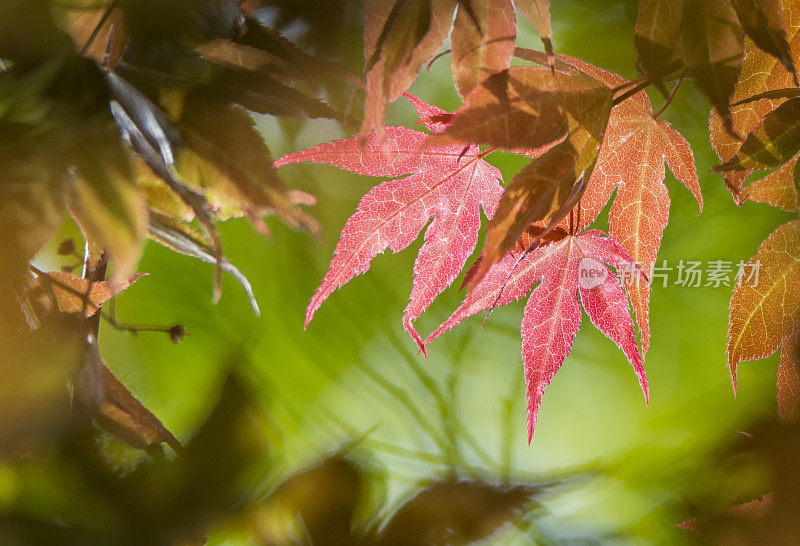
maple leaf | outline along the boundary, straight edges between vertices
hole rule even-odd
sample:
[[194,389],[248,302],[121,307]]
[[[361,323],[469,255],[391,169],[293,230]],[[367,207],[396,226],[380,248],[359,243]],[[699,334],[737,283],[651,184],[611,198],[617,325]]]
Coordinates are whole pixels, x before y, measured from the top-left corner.
[[515,0],[515,3],[520,12],[531,22],[539,35],[544,47],[548,59],[548,63],[552,66],[553,56],[553,48],[551,36],[550,0]]
[[489,75],[508,68],[514,51],[516,34],[514,10],[511,0],[466,0],[459,5],[451,34],[451,42],[452,52],[451,57],[452,73],[459,93],[462,97],[466,95]]
[[465,104],[457,110],[444,132],[429,139],[429,145],[444,142],[479,143],[537,155],[545,152],[517,174],[504,193],[496,215],[489,224],[481,264],[472,281],[477,282],[517,241],[531,224],[540,220],[560,221],[577,202],[594,165],[611,108],[611,90],[593,78],[577,71],[561,72],[539,67],[517,67],[492,75],[465,97]]
[[739,20],[747,34],[760,49],[776,58],[792,76],[795,85],[799,85],[786,31],[781,0],[731,0]]
[[787,352],[786,343],[794,343],[800,330],[800,236],[800,223],[796,220],[782,225],[763,241],[756,254],[747,264],[731,298],[727,346],[728,360],[734,391],[737,386],[737,367],[742,361],[764,358],[774,353],[780,346],[784,347],[782,370],[797,369],[796,350],[791,346]]
[[[414,279],[409,303],[403,314],[403,325],[424,351],[422,342],[412,323],[430,304],[436,296],[453,282],[477,244],[481,207],[488,218],[493,216],[502,192],[500,184],[503,175],[485,161],[477,146],[446,145],[421,148],[428,134],[403,127],[387,126],[384,141],[373,131],[363,144],[356,138],[345,138],[285,156],[275,162],[276,166],[302,162],[328,163],[358,174],[393,178],[373,187],[362,199],[355,213],[346,222],[327,273],[307,308],[305,326],[309,324],[315,312],[334,290],[367,271],[373,258],[387,249],[398,252],[410,245],[433,217],[414,265]],[[430,120],[447,113],[410,95],[406,95],[427,127],[432,130],[441,130],[442,123]]]
[[103,303],[115,296],[133,284],[147,273],[139,273],[119,283],[112,283],[108,281],[103,281],[91,283],[88,279],[81,278],[71,273],[54,271],[43,274],[44,280],[40,275],[39,280],[44,282],[51,289],[58,309],[64,313],[75,313],[82,312],[86,318],[95,314]]
[[[731,99],[734,103],[730,108],[733,127],[739,135],[749,135],[761,122],[765,116],[777,108],[784,100],[778,97],[772,100],[741,101],[763,93],[792,87],[794,77],[779,59],[762,50],[753,41],[745,41],[742,68]],[[708,122],[712,145],[723,164],[734,157],[743,144],[723,129],[723,121],[717,113],[713,112]],[[743,183],[750,172],[744,171],[730,171],[723,173],[725,181],[737,204],[741,204],[745,199],[754,198],[781,207],[785,201],[772,201],[770,197],[774,192],[763,193],[757,188],[741,194]],[[796,58],[800,52],[800,11],[788,0],[783,2],[783,13],[788,41],[792,58]],[[796,159],[790,159],[792,166],[775,172],[771,180],[763,182],[773,188],[781,187],[793,189],[794,183],[792,173]]]
[[720,115],[722,126],[733,140],[739,140],[729,106],[742,65],[744,34],[748,35],[756,46],[779,62],[791,73],[793,81],[798,84],[783,17],[783,11],[780,0],[640,0],[635,36],[638,68],[666,94],[662,79],[670,76],[675,77],[682,67],[706,96]]
[[366,62],[366,98],[365,113],[361,131],[363,135],[374,129],[381,131],[386,105],[400,96],[414,80],[421,65],[437,52],[450,29],[456,0],[369,0],[366,4],[364,39],[364,55]]
[[527,384],[528,440],[532,439],[543,392],[568,355],[581,321],[580,299],[593,324],[620,347],[635,370],[646,399],[649,394],[642,358],[636,343],[632,319],[628,311],[628,301],[619,280],[605,264],[611,264],[619,270],[633,267],[640,274],[631,257],[619,243],[595,229],[576,235],[568,235],[559,241],[538,248],[524,256],[520,251],[509,253],[476,284],[456,311],[425,340],[426,345],[467,318],[494,305],[504,305],[521,298],[530,292],[522,323],[522,354]]
[[718,171],[744,171],[762,169],[780,166],[792,159],[800,149],[800,98],[793,98],[784,102],[767,114],[748,136],[734,156],[727,161],[712,170]]
[[[511,0],[368,0],[366,4],[364,47],[366,86],[365,114],[361,129],[362,136],[374,128],[381,134],[386,105],[392,102],[412,84],[420,67],[438,51],[449,31],[454,9],[458,6],[451,36],[452,52],[452,68],[456,86],[462,97],[491,74],[508,68],[516,39],[516,17]],[[544,45],[549,61],[554,57],[551,37],[549,0],[514,0],[520,11],[536,28]]]
[[728,0],[640,0],[635,36],[637,56],[637,67],[665,93],[662,79],[675,74],[683,67],[702,93],[708,97],[712,104],[721,114],[727,131],[734,135],[728,107],[741,66],[744,30],[737,16],[737,12]]
[[[667,122],[653,117],[651,104],[645,92],[639,92],[613,107],[595,165],[580,201],[580,228],[588,227],[594,221],[610,199],[616,187],[618,191],[609,213],[609,234],[622,245],[639,265],[646,270],[655,262],[663,232],[668,222],[670,201],[665,184],[665,162],[680,181],[692,192],[702,211],[702,198],[692,152],[688,142]],[[626,283],[641,334],[643,354],[649,349],[649,282]],[[557,61],[566,67],[580,70],[611,89],[629,82],[622,77],[580,60],[557,54]],[[516,56],[535,62],[544,62],[543,56],[537,52],[518,48]]]

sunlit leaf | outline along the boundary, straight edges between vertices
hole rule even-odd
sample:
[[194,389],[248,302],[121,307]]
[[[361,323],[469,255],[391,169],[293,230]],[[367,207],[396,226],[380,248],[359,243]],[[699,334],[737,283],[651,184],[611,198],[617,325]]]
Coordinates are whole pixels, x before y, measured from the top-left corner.
[[689,74],[694,80],[697,86],[709,99],[722,118],[723,126],[728,132],[735,133],[731,117],[729,105],[741,67],[743,51],[743,32],[735,11],[728,0],[685,0],[681,32],[681,41],[683,60]]
[[[385,140],[381,140],[374,131],[363,144],[355,137],[326,143],[280,158],[275,164],[279,166],[306,161],[331,164],[359,174],[394,178],[376,186],[363,197],[356,212],[345,224],[328,271],[308,306],[306,314],[306,327],[310,322],[315,312],[334,290],[367,271],[373,258],[388,248],[397,253],[409,246],[432,218],[414,266],[414,281],[409,303],[403,315],[404,326],[420,346],[421,340],[412,323],[428,307],[435,297],[454,281],[477,244],[481,208],[489,218],[493,215],[501,192],[499,171],[484,161],[477,146],[464,147],[459,145],[422,147],[429,135],[406,128],[385,127]],[[422,120],[445,112],[409,96]]]
[[[515,46],[516,30],[514,10],[511,0],[491,0],[487,1],[465,0],[464,4],[459,4],[451,36],[452,51],[451,55],[453,76],[460,95],[465,96],[482,81],[492,74],[508,68]],[[470,5],[470,13],[465,9],[465,5]]]
[[781,0],[730,0],[745,31],[757,46],[777,59],[786,69],[792,75],[795,85],[799,85],[788,41],[783,15]]
[[422,64],[435,54],[442,44],[451,26],[452,16],[456,4],[455,0],[371,0],[366,3],[366,14],[364,36],[364,55],[366,62],[366,92],[365,115],[361,130],[363,136],[373,129],[381,130],[386,104],[393,101],[410,86]]
[[635,44],[637,55],[637,66],[639,70],[653,81],[663,87],[661,80],[681,65],[680,50],[680,34],[685,0],[639,0],[638,16],[635,31]]
[[788,336],[796,335],[800,324],[800,238],[800,224],[795,220],[782,225],[763,241],[756,254],[747,264],[743,271],[743,277],[737,285],[731,298],[728,334],[728,362],[734,389],[737,385],[737,368],[742,361],[764,358],[774,353]]
[[800,98],[788,99],[765,116],[761,122],[748,136],[736,154],[730,159],[713,170],[719,171],[741,171],[761,169],[780,166],[794,157],[800,150]]
[[571,350],[573,339],[580,326],[581,314],[579,299],[594,325],[620,347],[635,370],[646,399],[649,395],[641,354],[638,349],[626,296],[618,279],[604,264],[608,264],[634,275],[641,274],[626,251],[617,242],[597,231],[589,231],[576,236],[568,236],[547,246],[540,246],[526,255],[512,251],[491,268],[483,278],[475,284],[459,308],[424,341],[426,345],[467,318],[496,305],[505,305],[526,296],[530,292],[522,323],[522,354],[527,384],[528,418],[528,440],[532,438],[543,393]]

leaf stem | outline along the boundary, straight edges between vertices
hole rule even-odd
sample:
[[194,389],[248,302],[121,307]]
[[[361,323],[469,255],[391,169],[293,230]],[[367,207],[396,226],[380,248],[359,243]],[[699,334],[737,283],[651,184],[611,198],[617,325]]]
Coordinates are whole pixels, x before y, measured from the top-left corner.
[[644,80],[639,80],[637,84],[632,88],[621,95],[613,99],[612,106],[615,106],[627,99],[643,90],[647,87],[653,83],[648,79],[642,79]]
[[659,110],[653,115],[653,119],[658,119],[670,104],[675,96],[678,89],[681,85],[684,80],[685,76],[685,68],[681,74],[680,78],[670,93],[665,102]]

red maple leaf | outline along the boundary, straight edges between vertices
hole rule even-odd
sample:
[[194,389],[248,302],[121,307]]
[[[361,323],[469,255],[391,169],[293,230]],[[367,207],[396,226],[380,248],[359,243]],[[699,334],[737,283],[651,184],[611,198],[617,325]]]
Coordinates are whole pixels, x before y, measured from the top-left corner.
[[[693,194],[702,210],[702,198],[692,152],[688,142],[666,121],[654,119],[650,102],[645,92],[640,92],[621,102],[612,109],[602,145],[592,174],[580,202],[580,228],[588,227],[594,221],[610,199],[614,189],[619,188],[609,213],[609,232],[628,252],[637,264],[647,271],[655,262],[663,233],[668,222],[670,201],[665,183],[665,161],[676,176]],[[649,283],[638,282],[627,286],[641,334],[643,354],[649,346]],[[562,55],[556,55],[558,59],[612,88],[628,83],[624,78],[583,61]],[[517,48],[523,58],[538,61],[543,59],[543,54]]]
[[605,264],[613,265],[620,271],[635,271],[641,273],[626,250],[613,239],[596,230],[590,230],[575,236],[568,235],[556,242],[539,247],[525,256],[517,263],[521,251],[512,251],[490,269],[483,279],[474,286],[458,309],[424,341],[426,345],[468,317],[497,305],[504,305],[521,298],[530,292],[521,327],[523,359],[527,384],[528,416],[528,441],[532,439],[543,392],[569,353],[581,320],[579,293],[584,308],[595,326],[620,347],[635,370],[646,399],[650,398],[641,354],[637,346],[627,298],[618,279]]
[[[328,270],[307,309],[305,325],[309,324],[315,312],[334,290],[367,271],[373,258],[387,249],[398,252],[410,245],[433,217],[414,265],[414,279],[409,303],[403,314],[404,326],[424,352],[424,346],[412,323],[457,276],[476,246],[480,225],[480,208],[489,219],[493,216],[502,192],[500,171],[484,161],[478,146],[451,145],[422,147],[428,134],[403,127],[385,127],[385,140],[372,131],[363,143],[357,138],[345,138],[285,156],[274,162],[276,166],[302,162],[328,163],[359,174],[384,177],[397,177],[377,185],[364,195],[356,211],[345,224]],[[444,129],[447,112],[406,94],[425,125],[435,133]]]

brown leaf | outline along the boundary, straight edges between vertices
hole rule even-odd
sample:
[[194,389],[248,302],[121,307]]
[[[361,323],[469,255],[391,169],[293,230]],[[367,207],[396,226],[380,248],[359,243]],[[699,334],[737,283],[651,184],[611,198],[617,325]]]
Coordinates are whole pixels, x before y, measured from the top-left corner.
[[[19,333],[12,337],[0,336],[0,377],[0,456],[5,456],[18,450],[31,448],[56,438],[65,430],[70,416],[67,383],[79,367],[83,350],[82,321],[73,316],[58,315],[39,325],[38,329]],[[3,330],[8,327],[4,323]]]
[[274,524],[278,521],[294,523],[293,527],[300,528],[311,544],[347,545],[360,543],[353,529],[353,519],[361,501],[364,476],[362,470],[353,462],[338,454],[323,460],[317,464],[287,479],[277,487],[273,493],[253,511],[254,525],[262,544],[285,544],[296,543],[298,537],[287,536],[289,530]]
[[460,545],[469,544],[490,536],[502,525],[522,513],[524,507],[540,489],[534,487],[519,485],[494,486],[480,481],[458,481],[450,479],[437,482],[424,489],[402,506],[392,517],[380,534],[377,543],[381,546],[397,546],[413,544],[445,544]]
[[743,199],[772,205],[787,211],[798,211],[797,193],[795,187],[795,180],[798,174],[797,159],[795,158],[785,163],[779,168],[761,179],[750,184],[740,192]]
[[741,67],[743,51],[743,31],[736,14],[728,0],[686,0],[682,21],[681,38],[683,60],[689,75],[694,79],[697,86],[709,99],[722,118],[725,129],[730,133],[735,135],[729,105]]
[[456,4],[455,0],[369,0],[366,4],[366,14],[364,38],[364,54],[366,62],[366,95],[365,114],[360,133],[365,136],[371,129],[382,130],[385,107],[410,86],[422,64],[435,54],[443,42],[450,28],[454,9]]
[[[734,389],[737,385],[736,374],[741,361],[764,358],[774,353],[788,336],[797,335],[800,316],[800,225],[795,219],[779,227],[762,242],[757,253],[748,263],[743,272],[746,277],[736,285],[731,299],[728,335],[728,362]],[[756,277],[748,280],[750,274]]]
[[786,69],[792,75],[795,85],[799,85],[787,37],[786,28],[783,17],[783,11],[780,0],[730,0],[745,31],[757,46],[777,59]]
[[71,2],[68,7],[57,6],[62,25],[73,40],[77,51],[84,55],[93,59],[107,69],[113,69],[121,59],[126,49],[129,39],[128,31],[123,10],[116,1],[109,0],[99,3],[94,0]]
[[[464,97],[484,79],[494,73],[508,68],[515,47],[516,29],[514,9],[511,0],[466,0],[459,5],[451,36],[452,53],[451,57],[453,76],[460,95]],[[468,13],[465,5],[471,8]]]
[[[750,102],[742,102],[752,97],[791,88],[793,81],[792,76],[778,60],[758,47],[751,40],[746,40],[741,73],[732,98],[734,104],[731,108],[734,129],[741,135],[746,135],[756,128],[766,115],[780,104],[780,100],[758,100]],[[713,111],[709,121],[712,145],[723,163],[735,155],[743,143],[732,137],[723,127],[722,119]],[[795,58],[800,51],[800,10],[788,8],[794,5],[790,0],[785,0],[783,12],[791,49]],[[739,192],[748,173],[742,171],[724,173],[725,180],[736,201],[741,202]]]
[[103,148],[99,146],[76,160],[76,174],[70,200],[70,208],[90,244],[97,244],[108,252],[114,264],[112,281],[117,282],[131,275],[136,267],[142,252],[148,223],[147,216],[147,207],[144,194],[133,181],[124,151],[116,147]]
[[550,0],[515,0],[515,3],[520,12],[531,22],[537,31],[542,42],[548,58],[548,64],[553,65],[553,53],[550,11]]
[[249,114],[238,106],[198,96],[189,96],[185,101],[179,125],[182,134],[191,150],[182,154],[178,161],[178,168],[189,179],[207,188],[211,202],[223,207],[218,216],[225,217],[247,215],[254,219],[265,213],[276,213],[290,225],[303,228],[317,236],[319,229],[316,221],[295,205],[287,188],[277,174],[268,149]]
[[481,265],[471,281],[471,285],[475,286],[496,262],[501,260],[507,252],[511,250],[534,222],[545,220],[550,225],[557,225],[577,203],[583,193],[597,157],[602,137],[601,133],[592,135],[587,133],[579,134],[557,145],[540,157],[534,160],[517,174],[504,192],[495,215],[488,225],[486,239],[481,255]]
[[177,451],[181,449],[181,444],[153,413],[148,410],[112,373],[104,364],[97,353],[97,364],[100,373],[101,391],[97,404],[93,403],[91,394],[87,391],[91,387],[78,383],[79,393],[93,411],[93,415],[98,424],[122,441],[137,449],[145,449],[155,444],[164,442]]
[[662,79],[674,71],[676,66],[680,66],[680,32],[684,6],[684,0],[639,0],[639,8],[635,31],[634,41],[637,54],[637,66],[640,71],[663,89]]
[[0,262],[0,279],[4,282],[15,281],[26,273],[28,263],[39,249],[53,237],[63,221],[65,203],[64,186],[65,180],[59,177],[51,182],[44,169],[31,171],[34,176],[18,178],[7,172],[0,189],[0,247],[2,251]]
[[717,172],[722,171],[746,171],[780,166],[793,158],[800,150],[800,98],[794,98],[786,101],[764,117],[760,124],[753,129],[735,155],[723,164],[712,169]]
[[514,151],[529,151],[551,146],[582,126],[591,127],[590,132],[599,132],[607,121],[611,103],[611,93],[609,89],[589,76],[576,71],[567,72],[555,71],[540,67],[513,67],[508,70],[492,75],[465,97],[465,103],[456,112],[445,132],[429,139],[430,145],[455,142],[485,144]]
[[147,273],[139,273],[128,278],[120,283],[115,284],[105,281],[92,283],[87,279],[82,278],[68,272],[58,272],[54,271],[46,273],[47,278],[39,280],[39,284],[48,288],[55,298],[55,302],[59,310],[64,313],[75,313],[82,312],[86,318],[95,314],[103,303],[125,290]]

